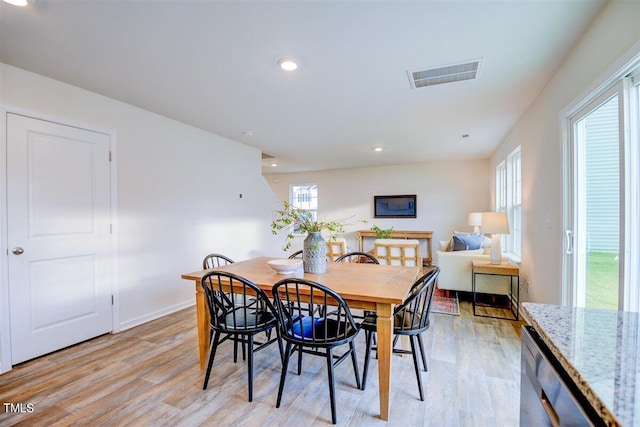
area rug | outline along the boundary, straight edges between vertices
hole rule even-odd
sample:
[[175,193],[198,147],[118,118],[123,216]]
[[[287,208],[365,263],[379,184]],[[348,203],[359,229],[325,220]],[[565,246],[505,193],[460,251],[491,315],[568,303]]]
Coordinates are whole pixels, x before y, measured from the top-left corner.
[[431,311],[435,313],[445,314],[450,315],[460,315],[459,302],[457,292],[453,291],[449,291],[449,297],[446,296],[446,291],[436,288],[433,297]]

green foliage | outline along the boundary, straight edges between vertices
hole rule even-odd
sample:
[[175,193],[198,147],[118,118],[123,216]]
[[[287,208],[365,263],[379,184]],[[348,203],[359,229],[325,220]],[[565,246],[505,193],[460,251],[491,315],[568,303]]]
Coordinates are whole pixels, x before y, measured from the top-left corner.
[[381,239],[387,239],[391,237],[391,234],[393,230],[393,227],[392,227],[388,229],[382,229],[375,225],[370,229],[376,232],[376,238]]
[[[281,230],[286,230],[287,234],[286,238],[287,242],[283,249],[285,252],[290,248],[294,237],[294,230],[298,230],[305,233],[320,232],[324,230],[329,231],[331,240],[335,240],[339,234],[344,233],[345,227],[350,223],[344,220],[322,221],[314,220],[311,212],[307,210],[293,207],[289,202],[285,201],[281,210],[277,210],[274,215],[274,219],[271,224],[272,234],[277,235]],[[364,220],[361,222],[368,222]]]

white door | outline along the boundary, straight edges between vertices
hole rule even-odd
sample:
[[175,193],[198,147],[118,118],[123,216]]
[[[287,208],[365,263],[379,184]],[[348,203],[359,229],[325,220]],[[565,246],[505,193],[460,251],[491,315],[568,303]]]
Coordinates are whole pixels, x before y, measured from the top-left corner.
[[105,134],[9,113],[7,117],[7,182],[9,295],[12,363],[15,364],[111,331],[112,327],[112,307],[110,247],[110,170],[109,159],[110,137]]
[[623,278],[621,274],[621,239],[623,235],[620,218],[621,214],[621,193],[623,178],[621,174],[621,153],[624,146],[621,144],[620,117],[621,98],[617,89],[609,92],[584,108],[572,121],[572,132],[574,157],[573,172],[574,217],[573,222],[574,244],[574,305],[581,307],[621,310],[623,306],[622,294]]

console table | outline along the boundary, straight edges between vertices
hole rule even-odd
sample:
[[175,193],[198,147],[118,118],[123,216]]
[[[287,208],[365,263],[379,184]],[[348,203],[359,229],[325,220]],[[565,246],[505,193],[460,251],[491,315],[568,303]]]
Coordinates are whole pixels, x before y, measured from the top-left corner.
[[[432,231],[391,231],[390,238],[397,239],[409,239],[426,240],[426,245],[427,255],[424,259],[425,265],[431,266],[432,262]],[[360,230],[357,232],[358,236],[359,250],[360,252],[364,251],[364,238],[377,238],[375,230]]]
[[[474,316],[490,317],[508,320],[518,320],[519,316],[519,282],[519,267],[509,263],[493,264],[489,262],[476,260],[472,260],[472,276],[473,312]],[[476,285],[476,277],[478,274],[485,275],[502,276],[506,276],[510,278],[509,289],[509,307],[514,318],[495,316],[476,313],[476,298],[477,294]],[[515,310],[514,312],[513,289],[513,279],[516,278],[516,297]]]

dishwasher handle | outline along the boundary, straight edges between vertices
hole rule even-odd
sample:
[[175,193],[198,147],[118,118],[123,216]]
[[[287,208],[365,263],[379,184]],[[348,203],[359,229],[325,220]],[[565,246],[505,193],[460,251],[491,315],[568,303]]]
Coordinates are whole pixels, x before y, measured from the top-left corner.
[[552,404],[547,397],[545,392],[542,389],[541,398],[541,402],[544,409],[553,427],[560,427],[560,421],[559,417]]

